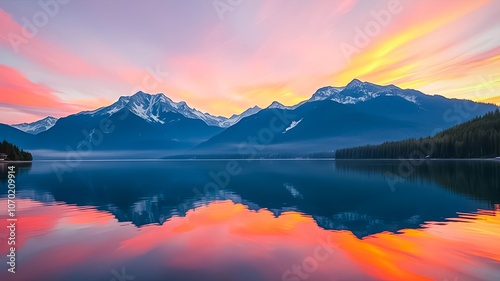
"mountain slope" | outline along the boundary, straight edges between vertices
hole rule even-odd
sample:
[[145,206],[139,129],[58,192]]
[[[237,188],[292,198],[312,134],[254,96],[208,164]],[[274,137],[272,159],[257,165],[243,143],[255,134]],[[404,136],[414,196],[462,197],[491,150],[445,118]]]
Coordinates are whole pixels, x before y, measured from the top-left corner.
[[349,148],[337,150],[336,154],[336,158],[341,159],[378,158],[467,158],[500,157],[500,110],[495,111],[443,131],[431,137],[420,139],[410,139],[398,142],[387,142],[380,145],[374,145],[359,147]]
[[253,115],[257,113],[261,110],[263,110],[259,107],[257,105],[246,110],[240,114],[236,115],[236,114],[231,116],[231,117],[224,121],[223,120],[220,124],[219,123],[220,127],[226,128],[231,126],[237,123],[242,119],[249,116]]
[[365,139],[380,141],[386,139],[389,135],[394,138],[401,138],[420,130],[417,123],[394,119],[358,110],[355,105],[346,105],[328,100],[309,102],[295,109],[265,109],[254,115],[243,119],[238,123],[222,132],[206,142],[201,144],[191,152],[204,154],[223,153],[245,153],[249,151],[253,154],[260,153],[264,154],[271,153],[331,151],[336,145],[345,146],[351,143]]
[[12,127],[8,125],[2,124],[0,124],[0,141],[6,140],[7,141],[11,143],[15,143],[17,146],[21,147],[26,148],[33,143],[36,136],[33,135]]

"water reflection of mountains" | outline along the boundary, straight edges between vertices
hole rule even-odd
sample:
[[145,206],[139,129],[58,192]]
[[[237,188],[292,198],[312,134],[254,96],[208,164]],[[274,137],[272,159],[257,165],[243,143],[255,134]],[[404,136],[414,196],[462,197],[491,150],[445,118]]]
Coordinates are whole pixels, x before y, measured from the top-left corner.
[[396,182],[395,189],[400,181],[423,181],[434,182],[441,186],[453,192],[457,192],[479,200],[483,200],[488,202],[492,205],[500,203],[500,161],[492,160],[432,160],[424,161],[402,160],[395,161],[395,160],[380,161],[380,165],[373,165],[373,162],[354,160],[336,160],[336,166],[337,170],[344,171],[357,171],[366,175],[373,174],[384,174],[387,180]]
[[75,172],[67,174],[63,182],[59,182],[46,163],[32,168],[25,166],[19,174],[18,196],[49,203],[58,202],[92,207],[110,212],[120,221],[131,222],[137,226],[149,224],[161,224],[173,216],[185,216],[186,212],[213,201],[227,199],[247,205],[252,210],[269,209],[277,216],[287,210],[295,210],[311,216],[325,229],[349,230],[359,237],[385,231],[395,232],[404,228],[417,228],[427,221],[442,221],[447,218],[456,216],[456,212],[472,212],[480,208],[491,208],[493,204],[499,203],[500,164],[489,161],[427,161],[421,165],[415,166],[415,170],[401,182],[397,183],[393,192],[388,186],[386,177],[387,173],[398,175],[400,167],[397,161],[352,161],[283,161],[241,162],[242,173],[232,177],[229,185],[217,191],[193,193],[193,187],[202,187],[209,179],[208,172],[222,170],[226,162],[180,164],[176,163],[130,163],[86,164]]

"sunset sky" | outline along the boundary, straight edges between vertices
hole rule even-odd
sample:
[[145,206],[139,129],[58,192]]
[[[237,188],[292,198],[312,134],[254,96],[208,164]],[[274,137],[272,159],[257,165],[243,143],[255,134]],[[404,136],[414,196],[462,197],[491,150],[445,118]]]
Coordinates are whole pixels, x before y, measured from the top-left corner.
[[404,88],[414,88],[426,93],[500,104],[500,0],[453,0],[435,1],[397,0],[363,1],[359,0],[273,1],[241,0],[121,1],[43,0],[39,1],[0,1],[0,123],[31,122],[50,115],[60,117],[113,103],[120,96],[131,95],[139,90],[151,93],[164,93],[175,101],[184,100],[192,107],[218,115],[230,116],[254,105],[265,107],[275,100],[290,106],[308,98],[319,88],[326,85],[343,86],[354,78],[379,84],[394,84]]

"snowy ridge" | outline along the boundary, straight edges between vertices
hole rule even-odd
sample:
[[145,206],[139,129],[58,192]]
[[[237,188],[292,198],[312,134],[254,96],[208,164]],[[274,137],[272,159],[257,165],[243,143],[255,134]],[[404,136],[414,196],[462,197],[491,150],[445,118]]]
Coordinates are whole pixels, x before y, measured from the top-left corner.
[[271,109],[288,109],[288,107],[282,104],[277,101],[274,101],[266,108]]
[[221,127],[227,128],[237,123],[242,119],[248,116],[250,116],[257,113],[261,110],[261,108],[257,106],[255,106],[246,110],[242,113],[238,115],[233,115],[229,118],[221,123],[220,122]]
[[46,131],[51,128],[55,125],[58,119],[51,116],[48,116],[48,117],[32,123],[28,123],[16,124],[11,125],[11,127],[18,129],[27,133],[33,134],[35,135],[40,133]]
[[403,90],[393,85],[381,86],[367,82],[363,82],[357,79],[353,79],[346,87],[338,87],[328,86],[320,88],[312,95],[310,99],[301,102],[293,106],[286,106],[277,101],[272,102],[267,108],[270,109],[278,109],[282,110],[286,109],[291,110],[295,109],[305,103],[310,102],[326,100],[331,100],[343,104],[354,104],[367,101],[382,96],[399,96],[413,103],[419,104],[418,97],[415,93],[420,93],[412,90]]
[[282,104],[277,101],[273,101],[267,108],[268,109],[276,109],[285,110],[283,109],[292,110],[298,108],[298,107],[307,102],[308,101],[303,101],[295,105],[291,106],[286,106]]
[[414,91],[404,90],[393,85],[381,86],[367,82],[363,82],[357,79],[353,79],[346,87],[324,87],[319,89],[308,101],[325,100],[330,100],[344,104],[354,104],[367,101],[380,96],[398,96],[403,98],[410,102],[418,104],[418,98]]

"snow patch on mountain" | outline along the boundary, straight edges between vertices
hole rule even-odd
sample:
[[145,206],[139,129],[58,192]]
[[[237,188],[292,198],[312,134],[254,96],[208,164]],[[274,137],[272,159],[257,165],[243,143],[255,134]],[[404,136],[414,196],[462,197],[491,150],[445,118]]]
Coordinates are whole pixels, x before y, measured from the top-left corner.
[[397,96],[401,97],[407,100],[408,101],[413,102],[411,103],[419,104],[417,100],[417,97],[414,95],[404,95],[398,94]]
[[285,129],[286,130],[282,132],[283,134],[296,127],[303,119],[303,118],[297,121],[292,121],[291,125]]
[[131,112],[140,117],[148,121],[152,121],[152,119],[148,114],[147,110],[144,106],[143,104],[138,104],[134,102],[130,105],[129,106],[130,110],[131,108]]
[[338,93],[342,91],[345,87],[338,87],[326,86],[328,87],[323,87],[317,90],[309,100],[309,101],[313,101],[324,100],[331,98],[333,95]]

